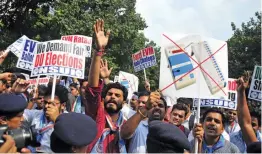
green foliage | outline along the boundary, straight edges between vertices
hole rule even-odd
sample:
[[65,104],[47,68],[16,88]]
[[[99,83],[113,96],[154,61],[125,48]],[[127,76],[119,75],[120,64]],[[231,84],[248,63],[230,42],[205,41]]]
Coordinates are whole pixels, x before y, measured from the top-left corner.
[[228,66],[229,64],[229,77],[233,78],[237,78],[242,74],[244,70],[253,71],[255,65],[261,65],[261,12],[256,12],[255,14],[256,18],[251,18],[249,19],[251,20],[246,23],[242,23],[241,28],[236,28],[235,24],[231,22],[232,29],[234,33],[232,37],[228,40],[228,44],[229,54],[228,52],[229,61]]

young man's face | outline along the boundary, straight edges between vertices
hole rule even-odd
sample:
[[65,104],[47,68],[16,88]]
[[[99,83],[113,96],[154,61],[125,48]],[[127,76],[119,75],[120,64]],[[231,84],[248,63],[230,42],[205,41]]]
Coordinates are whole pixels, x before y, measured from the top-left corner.
[[228,120],[230,123],[234,122],[237,118],[237,111],[235,110],[229,110],[228,113]]
[[223,124],[222,122],[222,118],[221,114],[214,112],[209,112],[205,118],[204,121],[204,133],[208,136],[213,137],[217,137],[221,135],[224,130]]
[[74,96],[78,96],[79,94],[78,90],[74,87],[71,86],[70,89],[72,95]]
[[179,126],[184,122],[185,118],[186,114],[185,116],[185,111],[184,110],[174,109],[171,113],[170,122],[177,126]]
[[131,105],[132,109],[136,111],[138,108],[138,104],[139,106],[138,101],[139,100],[132,98],[130,102],[130,107]]
[[149,96],[140,96],[138,101],[139,103],[139,107],[144,107],[146,103],[149,98]]
[[63,109],[64,111],[65,106],[66,105],[61,103],[63,102],[60,102],[60,100],[56,95],[52,104],[51,97],[52,96],[45,96],[44,99],[44,112],[48,111],[47,110],[47,108],[48,108],[52,105],[56,106],[59,110],[59,113],[62,113]]
[[259,126],[260,128],[257,117],[252,116],[251,118],[251,122],[252,126],[255,131],[259,130]]
[[39,109],[43,109],[44,107],[44,96],[39,95],[37,99],[36,100],[38,110]]
[[112,89],[109,89],[104,100],[104,106],[106,110],[109,114],[112,113],[110,114],[118,113],[122,108],[122,106],[124,102],[124,98],[122,90],[114,88],[110,88]]
[[158,103],[154,104],[152,108],[149,110],[148,111],[148,115],[149,121],[157,120],[161,120],[161,122],[164,118],[166,113],[165,105],[163,101],[161,99]]
[[9,129],[16,129],[20,127],[21,127],[22,123],[23,119],[24,120],[23,116],[23,112],[18,113],[15,117],[14,117],[7,119],[6,122],[8,126]]

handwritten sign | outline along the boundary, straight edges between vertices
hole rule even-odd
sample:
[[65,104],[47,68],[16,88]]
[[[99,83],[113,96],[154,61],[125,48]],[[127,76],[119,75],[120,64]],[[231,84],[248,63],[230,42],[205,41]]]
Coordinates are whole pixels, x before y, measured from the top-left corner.
[[57,40],[53,40],[51,41],[43,42],[39,42],[37,45],[37,49],[33,65],[33,69],[31,72],[31,76],[46,75],[52,75],[57,74],[55,75],[74,77],[83,79],[84,77],[85,58],[84,53],[86,49],[84,45],[72,43],[67,41]]
[[[47,85],[49,82],[49,78],[47,77],[43,77],[45,78],[39,78],[38,84],[41,85]],[[36,85],[37,83],[37,78],[33,79],[30,79],[28,80],[31,86],[32,85]]]
[[67,36],[63,36],[62,35],[61,40],[63,40],[71,42],[78,44],[82,44],[85,45],[86,49],[84,53],[85,57],[91,57],[91,53],[92,41],[92,37],[89,37],[81,35],[65,35]]
[[261,73],[262,67],[260,66],[255,66],[253,74],[250,88],[248,98],[251,99],[261,102],[262,101],[261,90],[261,75],[262,71]]
[[133,64],[135,72],[137,72],[144,69],[157,65],[156,57],[155,56],[155,52],[153,48],[154,47],[150,47],[143,49],[139,51],[134,54],[132,54],[132,56]]

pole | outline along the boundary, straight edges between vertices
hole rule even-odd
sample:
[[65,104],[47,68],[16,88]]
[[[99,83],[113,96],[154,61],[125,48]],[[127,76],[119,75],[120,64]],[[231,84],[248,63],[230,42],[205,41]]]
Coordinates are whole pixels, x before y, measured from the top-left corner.
[[144,73],[145,82],[147,79],[146,73],[145,69],[143,69]]
[[57,75],[54,75],[53,80],[53,81],[52,85],[53,83],[52,87],[51,100],[52,101],[54,101],[55,95],[56,81]]

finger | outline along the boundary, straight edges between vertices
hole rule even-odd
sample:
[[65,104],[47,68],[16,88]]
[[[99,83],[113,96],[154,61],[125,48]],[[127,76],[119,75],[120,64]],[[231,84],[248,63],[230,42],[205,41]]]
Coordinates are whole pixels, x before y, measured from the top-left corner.
[[27,91],[30,86],[31,85],[27,85],[25,88],[25,91]]
[[106,33],[106,38],[108,39],[110,35],[110,31],[109,29]]
[[97,19],[96,22],[96,27],[98,33],[100,30],[99,23],[99,19]]
[[95,33],[97,33],[96,23],[95,25],[94,23],[93,28]]
[[112,66],[109,70],[110,74],[111,73],[113,68]]
[[100,60],[101,64],[101,67],[104,67],[105,65],[103,59]]
[[102,20],[101,23],[101,29],[104,33],[104,20]]
[[20,78],[18,78],[15,82],[12,87],[12,89],[15,89],[18,85],[20,81]]
[[9,151],[12,147],[13,145],[14,147],[15,143],[13,139],[10,135],[3,135],[3,137],[6,141],[5,142],[0,148],[0,153],[5,153]]
[[17,148],[14,144],[14,146],[12,146],[10,150],[9,149],[8,153],[16,153],[17,152]]
[[97,29],[99,33],[101,30],[101,19],[98,19],[98,23],[97,26],[98,26]]
[[108,63],[106,59],[105,59],[104,63],[106,68],[108,68]]
[[26,148],[22,148],[21,152],[24,153],[31,153],[31,151],[30,150]]

